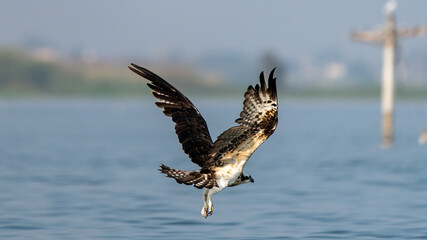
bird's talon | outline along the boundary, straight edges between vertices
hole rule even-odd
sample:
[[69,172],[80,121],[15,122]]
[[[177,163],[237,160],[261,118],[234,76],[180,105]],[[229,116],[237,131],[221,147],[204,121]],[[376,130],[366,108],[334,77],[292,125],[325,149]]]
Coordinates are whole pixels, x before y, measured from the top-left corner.
[[201,214],[204,218],[207,218],[209,215],[208,210],[208,206],[204,206],[202,209]]
[[213,213],[213,205],[211,205],[212,206],[209,206],[208,210],[208,214],[210,217]]
[[213,206],[211,205],[212,206],[206,205],[208,206],[205,206],[202,208],[201,215],[206,218],[209,216],[211,216],[213,213]]

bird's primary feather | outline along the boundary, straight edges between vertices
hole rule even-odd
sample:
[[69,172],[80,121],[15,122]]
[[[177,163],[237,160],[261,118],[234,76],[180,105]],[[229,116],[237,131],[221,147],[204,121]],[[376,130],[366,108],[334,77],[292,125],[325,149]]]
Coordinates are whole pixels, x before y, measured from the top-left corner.
[[162,108],[165,115],[171,117],[175,125],[175,130],[184,151],[192,161],[200,166],[201,170],[187,171],[174,169],[161,164],[159,171],[176,180],[176,182],[191,185],[197,188],[205,188],[203,195],[204,205],[201,212],[202,216],[207,217],[212,215],[213,209],[212,196],[227,187],[235,186],[253,181],[252,177],[243,174],[243,169],[247,161],[253,153],[274,131],[278,122],[278,107],[276,81],[274,77],[274,68],[270,73],[267,85],[262,71],[260,75],[260,84],[249,86],[244,96],[243,109],[236,121],[238,125],[230,128],[220,134],[216,141],[212,142],[206,122],[192,102],[173,86],[152,72],[135,64],[130,64],[129,69],[148,80],[147,84],[152,90],[154,95],[159,101],[155,103],[158,107]]
[[232,127],[221,134],[215,142],[211,152],[214,157],[210,159],[210,165],[222,165],[228,161],[228,159],[233,159],[239,162],[243,166],[252,154],[274,131],[277,125],[278,119],[278,106],[277,97],[276,80],[273,76],[274,70],[269,74],[268,84],[268,88],[266,87],[263,71],[260,75],[260,85],[249,86],[244,96],[243,110],[240,114],[240,118],[235,119],[239,126]]
[[159,101],[155,103],[158,107],[162,108],[165,115],[171,117],[175,124],[175,130],[184,151],[189,156],[192,161],[202,167],[204,166],[213,145],[207,125],[204,119],[193,103],[178,90],[170,84],[152,72],[135,64],[130,64],[129,69],[151,82],[146,84],[152,89],[154,95]]
[[218,185],[219,178],[230,178],[232,182],[240,175],[246,162],[252,154],[274,131],[277,125],[278,117],[278,107],[276,81],[274,77],[274,68],[270,73],[267,85],[262,71],[260,75],[260,84],[249,86],[244,96],[243,109],[236,121],[239,125],[230,128],[222,133],[215,142],[212,142],[206,122],[192,102],[177,89],[159,76],[150,71],[135,64],[130,64],[129,69],[150,81],[146,84],[152,89],[154,95],[159,101],[155,103],[158,107],[162,108],[165,115],[171,117],[175,124],[175,130],[185,153],[189,155],[190,159],[202,168],[197,171],[186,171],[178,170],[162,165],[159,170],[166,175],[175,179],[178,183],[182,183],[200,188],[211,188]]

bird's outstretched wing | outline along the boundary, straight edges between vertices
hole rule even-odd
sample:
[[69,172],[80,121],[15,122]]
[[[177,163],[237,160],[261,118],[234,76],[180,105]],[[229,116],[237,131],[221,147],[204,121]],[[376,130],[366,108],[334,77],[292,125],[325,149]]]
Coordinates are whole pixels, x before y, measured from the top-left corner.
[[260,75],[260,85],[256,84],[255,87],[249,86],[244,96],[243,110],[240,114],[240,118],[236,120],[239,126],[232,127],[221,134],[215,142],[211,152],[212,158],[204,168],[210,168],[227,164],[228,160],[231,159],[244,164],[252,154],[274,131],[277,125],[278,119],[278,104],[276,82],[276,78],[274,78],[274,68],[269,75],[268,86],[266,86],[263,71]]
[[171,117],[176,124],[174,128],[185,153],[189,155],[191,161],[202,167],[208,158],[208,155],[213,145],[207,125],[200,113],[190,100],[186,97],[177,89],[166,81],[154,73],[137,65],[132,63],[129,69],[144,78],[150,81],[147,85],[152,89],[152,93],[159,101],[155,103],[158,107],[163,109],[163,113],[167,116]]

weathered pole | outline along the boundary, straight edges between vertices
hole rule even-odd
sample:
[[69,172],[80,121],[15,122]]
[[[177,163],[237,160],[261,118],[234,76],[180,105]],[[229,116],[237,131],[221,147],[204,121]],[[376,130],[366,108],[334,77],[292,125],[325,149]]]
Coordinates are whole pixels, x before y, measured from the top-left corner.
[[381,99],[382,121],[382,146],[388,146],[393,142],[394,136],[394,91],[395,61],[396,33],[394,15],[392,11],[387,13],[387,19],[385,31],[385,40],[383,46],[383,61],[382,78]]
[[385,28],[367,31],[357,31],[351,33],[351,39],[355,41],[371,43],[383,46],[383,55],[382,78],[381,94],[382,136],[382,146],[388,146],[394,141],[394,100],[395,86],[394,82],[395,72],[395,53],[397,42],[400,38],[422,36],[427,35],[427,26],[408,28],[396,28],[394,11],[397,5],[396,1],[390,0],[385,5],[386,24]]

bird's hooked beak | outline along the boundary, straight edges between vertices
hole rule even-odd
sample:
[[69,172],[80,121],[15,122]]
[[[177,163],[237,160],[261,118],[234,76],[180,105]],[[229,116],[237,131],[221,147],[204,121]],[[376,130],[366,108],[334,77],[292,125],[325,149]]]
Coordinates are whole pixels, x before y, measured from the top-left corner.
[[254,183],[254,179],[249,175],[249,181],[252,183]]

